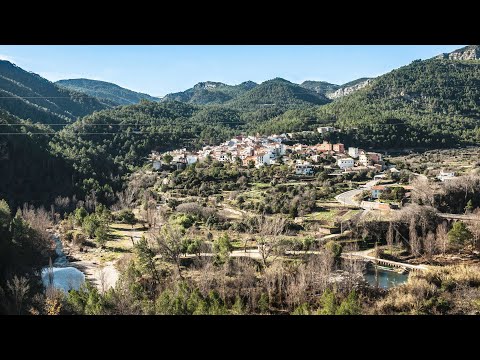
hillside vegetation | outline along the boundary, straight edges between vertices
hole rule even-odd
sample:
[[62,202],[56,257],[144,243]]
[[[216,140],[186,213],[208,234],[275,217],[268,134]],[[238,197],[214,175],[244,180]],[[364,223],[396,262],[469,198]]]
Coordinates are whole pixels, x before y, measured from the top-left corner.
[[22,119],[31,119],[33,122],[47,124],[52,123],[66,123],[74,121],[76,118],[81,117],[96,111],[108,108],[111,104],[104,103],[93,97],[77,92],[62,88],[34,73],[28,72],[9,62],[0,60],[0,108]]
[[112,83],[102,81],[86,79],[70,79],[66,80],[60,80],[55,83],[63,88],[86,94],[93,97],[97,98],[101,101],[108,101],[115,105],[129,105],[138,103],[142,100],[159,101],[159,98],[154,97],[147,94],[137,92],[124,88]]

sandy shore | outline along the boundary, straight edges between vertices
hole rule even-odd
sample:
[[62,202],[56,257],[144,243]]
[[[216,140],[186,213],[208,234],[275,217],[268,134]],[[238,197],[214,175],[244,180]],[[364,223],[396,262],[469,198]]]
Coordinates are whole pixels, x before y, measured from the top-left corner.
[[97,287],[99,291],[103,292],[115,286],[116,282],[118,279],[119,275],[118,271],[115,267],[115,262],[113,261],[102,264],[102,265],[94,261],[88,260],[81,260],[77,261],[71,262],[71,266],[75,267],[81,271],[85,274],[86,280]]

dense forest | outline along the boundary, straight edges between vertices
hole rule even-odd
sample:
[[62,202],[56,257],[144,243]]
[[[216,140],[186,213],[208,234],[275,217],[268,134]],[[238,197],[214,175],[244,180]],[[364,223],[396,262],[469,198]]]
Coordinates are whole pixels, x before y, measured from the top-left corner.
[[[49,145],[52,129],[42,125],[29,123],[5,112],[0,109],[0,129],[3,134],[0,137],[0,198],[6,199],[14,210],[25,202],[40,204],[50,204],[58,194],[71,195],[73,189],[71,181],[74,170],[67,164],[63,156],[53,154]],[[38,135],[38,133],[48,133],[45,135]]]
[[55,84],[67,89],[86,94],[93,97],[97,98],[101,101],[108,101],[115,105],[129,105],[138,103],[142,100],[159,101],[159,98],[154,97],[147,94],[137,92],[123,88],[115,84],[107,82],[87,79],[68,79],[57,81]]
[[228,103],[229,106],[244,111],[249,111],[265,107],[270,107],[284,109],[299,107],[307,105],[320,105],[328,103],[330,101],[323,95],[280,78],[276,78],[271,80],[266,81]]
[[349,143],[353,142],[364,147],[383,148],[418,147],[425,148],[448,147],[478,143],[478,119],[480,107],[480,62],[476,60],[462,61],[432,59],[424,61],[419,60],[377,78],[364,88],[324,106],[298,110],[289,110],[266,123],[268,132],[274,123],[287,124],[296,130],[313,130],[316,124],[322,122],[334,124],[343,131],[338,135],[340,140]]
[[62,157],[72,166],[77,176],[75,184],[84,194],[93,191],[106,196],[114,190],[119,190],[122,183],[122,177],[144,163],[148,154],[153,150],[165,151],[181,147],[197,147],[208,144],[215,144],[233,135],[240,122],[238,112],[228,109],[212,107],[203,108],[179,102],[170,102],[158,103],[143,101],[139,105],[124,106],[90,115],[67,127],[56,135],[50,143],[52,153]]

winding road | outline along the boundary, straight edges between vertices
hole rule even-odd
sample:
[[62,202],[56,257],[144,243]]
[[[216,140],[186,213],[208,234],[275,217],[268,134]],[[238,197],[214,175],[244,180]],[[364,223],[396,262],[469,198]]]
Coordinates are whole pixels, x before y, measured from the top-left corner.
[[361,193],[365,190],[369,190],[378,183],[379,180],[372,180],[368,182],[363,186],[363,187],[345,192],[335,196],[335,199],[342,204],[346,206],[355,206],[360,207],[360,202],[354,199],[356,198],[354,197]]

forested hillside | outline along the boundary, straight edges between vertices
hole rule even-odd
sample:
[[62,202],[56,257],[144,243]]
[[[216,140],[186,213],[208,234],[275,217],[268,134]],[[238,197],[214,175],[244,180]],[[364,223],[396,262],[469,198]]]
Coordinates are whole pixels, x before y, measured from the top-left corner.
[[207,81],[196,84],[193,88],[188,89],[182,92],[167,94],[161,101],[179,101],[194,104],[222,104],[239,96],[257,86],[257,84],[251,81],[247,81],[237,85],[229,85],[218,82]]
[[111,105],[101,102],[97,99],[81,93],[62,88],[34,73],[28,72],[13,64],[7,61],[0,60],[0,108],[22,119],[30,119],[34,122],[47,124],[52,123],[67,123],[72,121],[79,117],[84,116],[93,112],[107,108]]
[[142,100],[157,101],[161,99],[146,94],[137,92],[124,88],[112,83],[102,81],[86,79],[68,79],[64,80],[60,80],[55,83],[61,87],[78,92],[97,98],[101,101],[109,100],[114,105],[129,105],[138,103]]
[[53,135],[35,134],[53,131],[44,125],[28,123],[0,110],[0,130],[3,134],[0,137],[0,199],[6,199],[14,210],[25,202],[36,204],[49,204],[58,194],[67,195],[72,193],[73,170],[66,163],[61,154],[52,155],[49,148],[49,141]]
[[237,111],[215,107],[204,108],[174,101],[159,103],[145,101],[137,105],[120,107],[92,114],[62,130],[51,142],[52,152],[58,156],[63,156],[78,175],[76,184],[86,193],[93,189],[98,193],[110,193],[121,186],[121,177],[144,163],[147,155],[153,150],[163,151],[183,147],[196,147],[207,144],[214,144],[224,140],[236,133],[234,129],[240,125],[240,118]]
[[311,105],[320,105],[328,103],[330,100],[323,95],[312,90],[301,87],[301,86],[280,78],[276,78],[262,83],[246,93],[227,103],[228,106],[245,111],[249,111],[258,109],[271,107],[281,109],[296,108]]
[[[478,124],[480,105],[480,61],[429,60],[427,61],[417,61],[378,78],[363,90],[357,92],[327,106],[325,110],[334,116],[339,126],[347,128],[358,127],[368,129],[366,134],[370,139],[363,139],[373,145],[386,147],[412,146],[431,147],[456,145],[462,143],[475,143],[478,138]],[[383,124],[395,124],[390,127]]]
[[289,110],[270,122],[272,128],[277,124],[287,124],[294,129],[301,130],[313,129],[317,123],[334,123],[344,131],[336,136],[347,142],[353,142],[360,146],[369,146],[378,148],[421,147],[427,148],[453,146],[476,143],[479,138],[480,84],[480,61],[474,60],[466,61],[432,59],[424,61],[419,60],[377,78],[364,88],[324,106],[298,110]]

